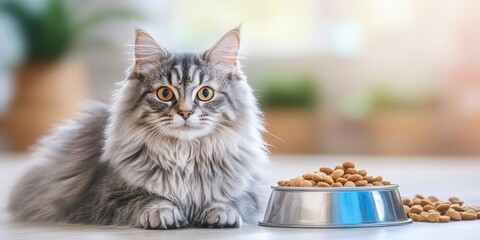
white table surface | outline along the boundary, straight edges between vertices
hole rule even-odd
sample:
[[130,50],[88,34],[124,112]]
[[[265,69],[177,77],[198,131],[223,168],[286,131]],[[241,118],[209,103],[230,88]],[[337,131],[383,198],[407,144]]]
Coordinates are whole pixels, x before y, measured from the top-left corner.
[[[301,229],[261,227],[256,225],[246,225],[238,229],[210,229],[190,228],[175,230],[144,230],[126,227],[53,224],[28,224],[11,222],[5,210],[9,192],[12,185],[24,168],[26,156],[22,155],[0,154],[0,239],[159,239],[253,239],[257,240],[270,239],[397,239],[440,239],[451,240],[480,239],[480,220],[453,222],[444,224],[416,223],[401,226],[348,229]],[[321,166],[333,166],[338,165],[347,160],[356,162],[357,168],[366,169],[371,175],[381,175],[386,179],[400,185],[401,196],[412,196],[417,193],[425,195],[435,195],[442,199],[452,196],[456,196],[464,200],[466,204],[480,204],[480,158],[402,157],[369,157],[347,156],[291,156],[274,156],[269,164],[265,168],[266,183],[273,184],[280,179],[287,179],[316,169]],[[269,187],[265,186],[265,198],[268,199]]]

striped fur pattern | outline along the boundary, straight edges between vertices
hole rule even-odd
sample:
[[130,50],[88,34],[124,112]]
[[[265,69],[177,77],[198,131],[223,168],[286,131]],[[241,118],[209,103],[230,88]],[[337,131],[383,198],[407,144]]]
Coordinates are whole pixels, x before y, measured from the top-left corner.
[[[147,34],[139,29],[135,43],[135,63],[128,72],[127,78],[117,85],[111,105],[95,104],[86,109],[84,116],[57,128],[54,134],[42,140],[35,154],[36,166],[22,178],[12,194],[9,209],[16,220],[31,221],[126,225],[144,228],[163,229],[189,226],[208,227],[240,227],[243,221],[252,222],[256,220],[260,204],[259,194],[260,180],[259,166],[268,160],[266,146],[261,134],[264,130],[261,113],[253,93],[238,65],[239,29],[234,29],[226,34],[209,50],[199,53],[175,53],[166,51]],[[156,90],[165,85],[174,92],[174,99],[170,101],[160,101]],[[197,96],[199,89],[206,85],[215,91],[210,101],[200,101]],[[185,120],[178,111],[187,109],[193,113]]]

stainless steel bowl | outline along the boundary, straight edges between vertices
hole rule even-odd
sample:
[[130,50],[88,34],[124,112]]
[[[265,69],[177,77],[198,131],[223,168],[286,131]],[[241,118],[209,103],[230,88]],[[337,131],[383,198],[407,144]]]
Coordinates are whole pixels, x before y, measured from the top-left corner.
[[286,187],[272,186],[272,191],[263,221],[259,222],[260,226],[283,227],[320,228],[368,227],[379,226],[387,226],[405,224],[412,222],[405,214],[401,198],[398,189],[398,185],[382,186],[356,187],[349,188],[335,187],[326,188],[312,187],[307,188],[299,187]]

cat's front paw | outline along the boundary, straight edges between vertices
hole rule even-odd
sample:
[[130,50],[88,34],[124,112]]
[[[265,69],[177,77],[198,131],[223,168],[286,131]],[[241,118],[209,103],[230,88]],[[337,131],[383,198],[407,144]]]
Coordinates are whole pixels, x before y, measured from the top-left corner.
[[181,212],[179,208],[169,201],[167,200],[163,200],[158,202],[150,204],[144,211],[140,216],[140,227],[146,229],[169,229],[187,227],[188,225],[188,221]]
[[240,215],[235,208],[228,204],[224,203],[220,203],[216,202],[218,203],[213,203],[206,206],[194,220],[194,225],[198,227],[223,228],[237,228],[242,226],[242,219]]

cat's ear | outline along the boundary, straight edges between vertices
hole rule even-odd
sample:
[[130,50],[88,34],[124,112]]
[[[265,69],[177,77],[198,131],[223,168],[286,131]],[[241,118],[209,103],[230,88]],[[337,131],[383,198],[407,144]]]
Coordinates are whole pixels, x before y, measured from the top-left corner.
[[205,60],[215,65],[221,66],[221,67],[226,69],[231,70],[237,67],[238,63],[238,57],[240,45],[240,26],[236,28],[231,30],[222,36],[222,38],[211,48],[206,52],[204,56]]
[[146,72],[157,66],[162,61],[167,57],[167,52],[147,33],[141,29],[137,29],[136,32],[134,47],[135,61],[135,70],[138,72]]

